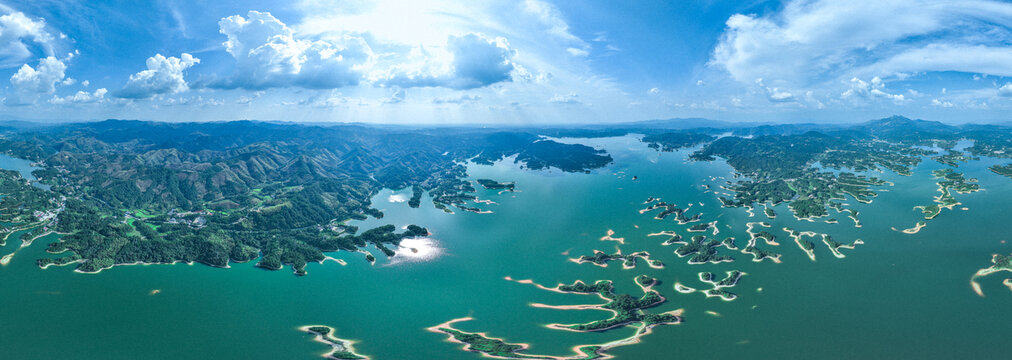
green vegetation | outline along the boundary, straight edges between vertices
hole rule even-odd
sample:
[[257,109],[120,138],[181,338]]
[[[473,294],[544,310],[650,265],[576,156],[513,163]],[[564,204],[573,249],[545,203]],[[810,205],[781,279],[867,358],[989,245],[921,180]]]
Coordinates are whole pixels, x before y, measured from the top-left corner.
[[936,204],[915,207],[923,212],[925,220],[931,220],[940,214],[942,209],[951,209],[960,204],[952,194],[953,191],[957,193],[964,194],[972,193],[981,190],[975,178],[965,179],[963,174],[950,169],[940,169],[933,172],[933,176],[941,180],[937,182],[940,194],[933,199]]
[[515,182],[498,182],[493,180],[487,179],[477,179],[476,181],[483,187],[486,189],[500,190],[515,191]]
[[650,267],[659,268],[663,268],[663,263],[658,260],[654,260],[650,259],[650,254],[644,251],[636,252],[627,255],[620,252],[617,252],[613,254],[606,254],[604,251],[594,250],[594,256],[588,256],[584,255],[572,260],[577,263],[591,263],[603,267],[607,267],[609,261],[622,260],[624,269],[631,269],[636,267],[638,258],[642,258]]
[[954,167],[959,167],[958,163],[963,162],[974,160],[979,160],[979,157],[969,156],[960,151],[952,149],[948,149],[946,154],[936,156],[931,158],[941,163]]
[[669,240],[673,244],[680,244],[680,246],[673,252],[680,257],[692,255],[688,262],[690,264],[699,264],[729,262],[734,260],[732,256],[718,255],[717,248],[723,246],[729,249],[734,246],[733,242],[733,238],[725,239],[722,243],[702,235],[692,236],[691,241],[683,241],[679,235],[676,239]]
[[486,357],[505,359],[539,359],[562,360],[590,360],[606,358],[603,354],[605,347],[601,345],[584,345],[576,348],[577,354],[565,357],[559,356],[535,355],[525,354],[528,345],[508,343],[501,339],[489,337],[483,333],[465,332],[451,327],[455,322],[469,320],[469,318],[455,320],[429,328],[428,330],[449,335],[452,341],[464,344],[464,350],[480,353]]
[[[983,268],[977,271],[971,278],[971,285],[976,293],[981,296],[985,296],[984,295],[980,285],[976,280],[977,278],[986,276],[1000,272],[1012,272],[1012,255],[993,254],[991,259],[992,265],[986,268]],[[1006,279],[1003,283],[1008,286],[1012,291],[1012,279]]]
[[704,290],[703,293],[708,297],[718,297],[725,301],[731,301],[737,298],[737,295],[723,289],[734,287],[745,273],[738,270],[726,271],[726,277],[721,280],[717,281],[715,274],[708,272],[702,272],[698,273],[700,281],[711,285],[711,289]]
[[997,174],[1011,178],[1012,178],[1012,163],[1004,165],[994,165],[988,168],[992,171]]
[[827,207],[843,211],[841,202],[847,195],[862,203],[869,203],[876,194],[869,188],[886,184],[883,180],[845,172],[837,174],[818,170],[815,165],[836,169],[848,168],[857,171],[877,170],[881,167],[902,174],[910,174],[910,168],[920,162],[919,156],[927,154],[925,150],[878,140],[873,134],[855,137],[853,132],[840,134],[810,132],[796,135],[769,135],[750,138],[728,137],[718,139],[690,156],[694,159],[705,161],[714,160],[716,156],[722,157],[739,173],[748,179],[728,184],[727,189],[734,192],[734,199],[720,198],[723,205],[730,207],[744,207],[759,203],[768,203],[774,205],[789,201],[789,207],[797,218],[810,219],[828,215]]
[[350,341],[338,338],[333,334],[337,331],[329,326],[317,325],[300,327],[300,330],[315,335],[314,340],[315,341],[329,345],[331,350],[323,356],[329,359],[345,360],[368,359],[368,357],[356,353]]
[[767,218],[772,219],[776,218],[776,213],[772,208],[766,207],[765,209],[764,207],[764,212],[767,217]]
[[634,280],[643,288],[644,294],[639,298],[635,298],[628,294],[614,294],[612,282],[607,280],[599,280],[592,285],[588,285],[579,280],[570,285],[561,285],[556,289],[561,292],[585,294],[596,294],[609,301],[605,304],[592,307],[611,311],[615,314],[610,318],[581,324],[561,325],[556,324],[551,326],[577,331],[601,331],[636,322],[641,322],[647,325],[677,323],[681,321],[679,317],[671,313],[657,314],[648,314],[642,310],[656,306],[664,302],[665,298],[649,287],[654,284],[655,279],[641,275]]
[[690,132],[675,132],[671,133],[664,133],[644,136],[641,141],[649,144],[648,147],[666,152],[674,151],[683,148],[694,146],[714,140],[716,137],[706,134]]
[[512,344],[504,342],[500,339],[488,338],[482,334],[474,333],[469,333],[446,327],[440,327],[438,330],[450,335],[456,341],[466,344],[465,350],[477,352],[493,357],[502,358],[529,359],[550,359],[549,357],[545,357],[533,355],[527,355],[519,353],[528,347],[521,344]]
[[[690,217],[685,214],[686,209],[679,208],[678,206],[662,201],[657,201],[639,212],[644,213],[659,209],[665,209],[656,215],[655,214],[655,219],[662,220],[673,214],[675,215],[675,220],[680,224],[685,224],[698,221],[701,219],[701,214],[696,214]],[[657,200],[657,199],[651,197],[646,203],[651,203]]]
[[356,229],[344,225],[347,220],[384,217],[382,212],[371,207],[370,198],[383,188],[413,188],[409,205],[417,207],[424,192],[428,191],[436,208],[478,211],[467,203],[477,200],[463,164],[470,159],[484,165],[516,154],[516,161],[531,169],[557,168],[569,172],[585,172],[612,162],[610,155],[583,145],[562,144],[525,132],[506,132],[474,129],[401,131],[352,126],[319,127],[242,121],[221,123],[159,123],[111,120],[100,122],[41,127],[10,133],[0,140],[0,151],[41,163],[42,168],[34,172],[42,183],[51,185],[51,192],[18,185],[10,174],[0,180],[0,189],[10,210],[0,215],[15,222],[46,219],[37,225],[55,224],[56,231],[68,234],[48,249],[52,253],[71,253],[56,259],[39,259],[39,265],[79,263],[77,270],[91,273],[117,264],[195,262],[219,266],[261,258],[257,266],[277,270],[288,264],[301,275],[307,262],[323,260],[323,252],[340,250],[355,251],[369,243],[389,255],[389,245],[396,245],[402,238],[422,234],[413,230],[399,235],[385,227],[356,236]]
[[701,224],[696,224],[691,226],[687,231],[692,232],[702,232],[710,229],[712,224],[708,223],[699,223]]

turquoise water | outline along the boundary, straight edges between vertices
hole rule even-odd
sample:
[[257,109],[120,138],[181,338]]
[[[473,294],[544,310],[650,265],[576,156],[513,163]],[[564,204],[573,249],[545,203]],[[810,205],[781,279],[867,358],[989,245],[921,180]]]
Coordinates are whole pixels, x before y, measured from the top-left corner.
[[33,186],[48,190],[51,189],[49,185],[36,182],[36,178],[31,172],[35,170],[40,168],[39,167],[33,166],[30,161],[9,156],[4,154],[0,154],[0,168],[19,172],[22,177],[30,181]]
[[[1012,253],[1007,227],[1012,182],[985,169],[995,161],[989,159],[962,165],[959,170],[979,179],[984,192],[955,196],[970,210],[945,211],[917,234],[907,235],[891,230],[912,227],[921,216],[911,207],[930,203],[937,190],[929,171],[944,166],[928,159],[908,178],[889,173],[875,174],[896,183],[869,205],[857,204],[864,227],[857,230],[846,216],[833,214],[840,224],[797,222],[783,205],[776,208],[778,219],[766,220],[759,208],[751,219],[743,209],[721,209],[713,195],[700,188],[712,176],[730,176],[726,163],[685,163],[687,152],[656,153],[631,137],[578,141],[609,150],[617,162],[590,175],[523,171],[510,164],[469,167],[471,177],[517,182],[517,194],[479,190],[479,197],[498,203],[484,206],[495,214],[441,213],[424,200],[420,210],[387,199],[396,191],[384,190],[373,201],[387,216],[358,223],[362,226],[419,224],[428,227],[444,253],[430,261],[390,264],[374,251],[380,261],[371,267],[360,253],[334,253],[348,264],[309,264],[307,277],[295,277],[289,270],[265,271],[247,264],[233,264],[229,270],[186,264],[118,267],[96,274],[77,274],[69,268],[38,269],[34,264],[53,235],[19,251],[8,266],[0,267],[1,348],[5,358],[30,359],[62,357],[75,359],[196,358],[243,359],[256,358],[315,359],[328,349],[295,329],[300,325],[323,324],[336,327],[338,336],[358,341],[357,350],[376,359],[480,359],[424,328],[467,315],[476,320],[459,324],[462,329],[532,344],[531,353],[569,354],[571,346],[620,339],[633,333],[627,328],[589,334],[551,330],[545,324],[591,321],[608,315],[599,311],[565,311],[530,307],[529,303],[575,304],[600,302],[596,297],[553,293],[502,279],[505,275],[549,285],[612,278],[620,292],[637,293],[632,277],[646,273],[663,281],[657,288],[669,301],[653,312],[685,308],[683,324],[659,327],[640,344],[612,350],[619,359],[713,358],[955,358],[1003,358],[1007,348],[1002,335],[1012,330],[1012,294],[997,275],[980,280],[987,297],[978,297],[969,287],[969,276],[989,263],[991,253]],[[751,262],[751,255],[721,251],[737,258],[733,263],[689,265],[648,233],[671,229],[687,236],[686,227],[637,212],[651,195],[704,213],[704,222],[719,220],[720,236],[731,235],[744,247],[746,222],[770,221],[781,245],[763,248],[783,253],[782,264]],[[617,262],[606,268],[566,261],[597,249],[612,252],[617,243],[597,240],[610,228],[626,240],[623,253],[645,250],[666,264],[665,268],[624,270]],[[700,288],[699,271],[723,272],[734,268],[748,273],[732,291],[740,296],[731,302],[673,291],[674,282]],[[838,260],[818,241],[814,263],[779,229],[784,226],[830,234],[843,243],[861,237],[865,243]],[[9,241],[0,254],[11,253],[21,244]]]

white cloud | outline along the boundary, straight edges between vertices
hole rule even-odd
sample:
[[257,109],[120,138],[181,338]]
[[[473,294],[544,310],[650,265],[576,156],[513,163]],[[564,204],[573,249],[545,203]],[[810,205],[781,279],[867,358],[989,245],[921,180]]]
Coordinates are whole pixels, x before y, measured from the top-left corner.
[[934,106],[947,108],[951,108],[955,105],[951,102],[937,99],[933,99],[931,103]]
[[62,81],[65,77],[66,65],[60,60],[52,56],[40,60],[37,69],[25,63],[10,79],[13,91],[5,99],[5,103],[9,105],[24,105],[33,104],[42,94],[51,94],[55,92],[56,84]]
[[767,97],[770,102],[778,103],[782,103],[795,102],[796,100],[795,96],[791,92],[781,89],[777,87],[770,87],[766,86],[762,78],[760,78],[755,80],[755,84],[759,87],[761,91],[765,93]]
[[435,98],[431,101],[435,104],[454,104],[473,103],[481,100],[481,96],[465,94],[457,97]]
[[512,60],[516,53],[505,38],[499,37],[490,39],[481,34],[471,33],[461,36],[449,36],[445,48],[433,47],[415,47],[405,60],[375,75],[374,81],[380,84],[404,87],[419,87],[434,86],[458,89],[471,89],[512,80],[512,74],[516,67]]
[[401,103],[405,100],[406,94],[405,89],[397,89],[391,96],[391,97],[384,100],[383,101],[384,104],[394,104]]
[[[758,78],[781,81],[797,86],[856,77],[894,76],[927,71],[958,71],[1000,75],[1012,75],[1012,51],[1007,46],[1007,32],[1000,30],[1012,24],[1012,4],[988,0],[972,0],[947,2],[930,0],[898,1],[858,0],[849,1],[811,0],[795,0],[787,3],[781,11],[763,16],[735,14],[727,20],[725,32],[715,49],[710,64],[726,70],[735,80],[746,83]],[[979,34],[990,34],[989,30],[996,30],[997,38]]]
[[1012,83],[1007,82],[1002,86],[998,88],[998,94],[999,96],[1008,97],[1012,97]]
[[548,27],[547,32],[552,35],[563,40],[578,44],[583,48],[589,47],[585,41],[574,35],[570,31],[568,23],[564,19],[560,12],[555,7],[548,3],[537,0],[525,0],[524,5],[524,10],[537,16],[543,24]]
[[574,56],[583,57],[585,57],[589,55],[589,51],[588,51],[584,49],[580,49],[571,47],[566,49],[567,52]]
[[218,106],[224,104],[224,100],[213,98],[205,98],[202,96],[192,96],[188,97],[168,98],[161,104],[167,106]]
[[131,75],[123,89],[116,93],[116,97],[140,99],[162,94],[172,94],[187,91],[189,87],[184,79],[184,71],[201,61],[187,53],[183,53],[179,58],[173,57],[168,57],[158,54],[147,59],[146,63],[147,69]]
[[362,77],[362,68],[367,67],[373,56],[372,50],[363,38],[345,34],[330,41],[299,39],[293,30],[268,12],[249,11],[246,18],[235,14],[219,21],[219,32],[227,36],[226,51],[235,58],[237,72],[233,77],[212,83],[213,87],[230,88],[263,89],[277,87],[298,87],[314,89],[331,89],[346,86],[357,85]]
[[891,100],[895,103],[900,104],[908,101],[903,94],[894,94],[886,91],[885,83],[878,77],[874,77],[868,82],[862,80],[855,77],[849,81],[850,88],[841,94],[841,99],[867,99],[882,98]]
[[923,47],[906,50],[879,62],[857,69],[858,73],[877,75],[890,75],[901,72],[950,71],[967,72],[978,72],[1001,76],[1012,76],[1012,48],[977,45],[943,44],[930,44]]
[[661,92],[660,91],[658,88],[654,87],[654,88],[649,89],[647,93],[650,95],[657,95]]
[[566,95],[556,95],[552,97],[548,100],[549,103],[562,104],[582,104],[583,102],[579,99],[579,95],[575,93],[570,93]]
[[12,67],[23,63],[38,51],[44,55],[51,56],[54,52],[54,37],[45,30],[45,22],[41,19],[35,20],[28,17],[23,12],[14,12],[0,16],[0,67]]
[[108,91],[104,88],[100,88],[91,93],[84,91],[79,91],[73,95],[62,97],[55,96],[49,100],[50,103],[59,105],[72,104],[79,104],[94,103],[103,101]]

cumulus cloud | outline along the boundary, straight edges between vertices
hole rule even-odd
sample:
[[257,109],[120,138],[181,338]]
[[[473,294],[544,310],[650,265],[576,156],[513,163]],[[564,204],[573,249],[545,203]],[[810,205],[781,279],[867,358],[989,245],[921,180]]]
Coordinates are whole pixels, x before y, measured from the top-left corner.
[[15,12],[0,16],[0,67],[12,67],[23,63],[28,59],[32,57],[36,50],[45,55],[53,55],[54,37],[45,30],[45,22],[41,19],[36,20],[28,17],[23,12]]
[[158,54],[146,60],[147,69],[131,75],[123,89],[116,93],[116,97],[138,99],[149,98],[155,95],[166,94],[172,94],[187,91],[189,87],[184,79],[184,71],[201,61],[187,53],[183,53],[179,58],[173,57],[168,57]]
[[757,79],[755,83],[767,97],[770,102],[778,103],[782,103],[795,102],[796,100],[795,96],[791,92],[781,89],[777,87],[772,87],[766,86],[762,78]]
[[[927,71],[957,71],[1012,76],[1012,51],[1007,47],[1008,33],[1005,29],[1012,23],[1012,4],[990,0],[973,0],[948,2],[931,0],[895,1],[862,0],[844,1],[816,0],[795,0],[787,3],[782,11],[763,16],[736,14],[727,19],[725,32],[715,49],[710,64],[726,70],[735,80],[747,83],[759,78],[782,80],[797,86],[852,77],[895,76],[899,73],[913,73]],[[987,32],[997,36],[979,36]]]
[[841,94],[841,99],[870,99],[879,98],[888,99],[898,104],[908,101],[903,94],[894,94],[886,91],[885,84],[879,77],[873,77],[869,83],[855,77],[850,80],[850,88]]
[[75,94],[64,97],[55,96],[49,100],[50,103],[59,105],[72,104],[80,104],[95,103],[103,101],[108,91],[106,88],[99,88],[93,92],[79,91]]
[[236,74],[230,78],[214,82],[210,86],[222,88],[242,88],[256,90],[279,87],[299,87],[313,89],[329,89],[357,85],[362,77],[362,68],[368,65],[373,56],[372,51],[364,39],[346,34],[333,41],[298,39],[292,29],[268,12],[249,11],[245,18],[240,15],[235,15],[219,20],[219,31],[228,38],[224,44],[227,52],[233,56],[236,62]]
[[64,62],[52,56],[40,60],[37,69],[25,63],[10,79],[12,90],[5,99],[5,103],[9,105],[26,105],[35,103],[41,95],[54,93],[56,88],[56,84],[62,81],[65,76],[66,66]]
[[951,108],[955,105],[951,102],[937,99],[933,99],[931,103],[934,106],[947,108]]
[[393,66],[376,80],[380,84],[404,87],[429,87],[434,86],[458,89],[472,89],[512,80],[512,74],[516,67],[512,60],[517,51],[512,49],[506,39],[501,37],[490,39],[480,34],[471,33],[461,36],[449,36],[445,49],[418,47],[412,50],[405,62]]
[[1007,82],[1002,86],[998,88],[998,94],[999,96],[1008,97],[1012,97],[1012,83]]

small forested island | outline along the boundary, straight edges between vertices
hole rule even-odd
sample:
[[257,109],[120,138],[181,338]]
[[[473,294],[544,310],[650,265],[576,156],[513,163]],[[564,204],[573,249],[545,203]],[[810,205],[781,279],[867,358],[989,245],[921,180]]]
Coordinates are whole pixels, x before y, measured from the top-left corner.
[[673,204],[668,203],[652,197],[644,204],[651,204],[647,207],[640,210],[641,214],[653,211],[657,209],[664,209],[654,217],[656,220],[663,220],[673,214],[675,215],[674,219],[680,224],[686,224],[692,222],[701,221],[701,214],[695,214],[690,217],[685,215],[687,209],[683,209]]
[[[976,280],[976,279],[1000,272],[1012,272],[1012,255],[993,254],[991,259],[992,265],[988,267],[980,269],[971,277],[970,282],[973,290],[980,296],[984,296],[981,286]],[[1012,291],[1012,279],[1007,279],[1002,283],[1008,286]]]
[[734,245],[732,237],[723,241],[717,241],[713,239],[709,239],[703,235],[697,235],[692,237],[690,241],[684,241],[679,235],[675,235],[663,244],[679,244],[680,246],[673,252],[680,257],[692,256],[687,263],[692,264],[697,264],[729,262],[734,260],[733,256],[719,255],[717,249],[722,246],[732,250]]
[[329,359],[344,360],[349,360],[362,359],[367,360],[370,358],[356,353],[353,347],[353,342],[338,338],[334,335],[336,331],[334,328],[322,325],[311,325],[300,327],[299,330],[315,335],[313,340],[331,346],[331,350],[322,356]]
[[495,190],[505,190],[510,192],[515,191],[515,182],[499,182],[494,180],[488,179],[477,179],[476,182],[486,189]]
[[773,209],[769,207],[765,207],[764,210],[765,215],[770,219],[775,219],[776,217],[776,213]]
[[594,250],[594,256],[589,256],[585,255],[570,260],[579,264],[586,263],[590,263],[602,267],[607,267],[610,261],[621,260],[623,269],[632,269],[636,267],[638,258],[643,259],[650,267],[659,269],[664,267],[663,263],[658,260],[651,259],[649,253],[645,251],[641,251],[628,254],[622,254],[620,250],[613,254],[608,254],[599,250]]
[[948,149],[948,151],[944,154],[932,157],[932,158],[940,163],[954,167],[958,167],[960,162],[965,162],[975,160],[979,160],[979,157],[971,156],[967,155],[961,151],[952,149]]
[[701,272],[698,274],[700,281],[710,285],[710,289],[701,290],[678,283],[674,283],[674,288],[677,292],[685,294],[693,293],[698,291],[702,293],[707,297],[717,297],[725,301],[731,301],[737,298],[737,295],[723,289],[734,287],[742,276],[747,274],[738,270],[726,271],[726,276],[721,280],[716,280],[716,275],[709,272]]
[[961,194],[966,194],[976,192],[982,188],[976,183],[977,179],[966,179],[962,173],[955,172],[951,169],[940,169],[933,172],[934,177],[940,179],[937,183],[940,194],[933,199],[936,204],[915,207],[923,212],[925,221],[933,219],[941,213],[942,209],[951,209],[960,204],[951,193],[954,192]]
[[601,331],[636,322],[641,322],[647,326],[676,323],[682,321],[675,313],[649,314],[642,310],[656,306],[664,302],[665,298],[652,288],[656,282],[654,278],[644,275],[639,275],[633,280],[641,287],[644,293],[641,297],[637,299],[628,294],[615,294],[612,282],[608,280],[597,281],[592,285],[587,285],[581,281],[577,281],[570,285],[559,285],[554,290],[562,293],[595,294],[608,302],[601,305],[569,306],[553,306],[534,304],[537,306],[561,309],[597,309],[609,311],[614,314],[611,318],[580,324],[552,324],[548,327],[577,331]]
[[1012,163],[1004,165],[994,165],[988,168],[992,171],[997,174],[1011,178],[1012,178]]
[[[586,360],[612,358],[605,352],[612,348],[639,343],[641,337],[651,333],[652,328],[659,325],[676,324],[681,322],[682,309],[656,314],[645,313],[645,309],[656,306],[667,300],[652,288],[659,282],[654,278],[646,275],[638,275],[632,280],[640,287],[644,294],[638,299],[628,294],[614,294],[611,280],[600,280],[591,285],[578,280],[569,285],[560,284],[552,289],[526,280],[517,282],[527,284],[532,284],[541,289],[556,292],[589,295],[595,295],[608,302],[603,304],[557,306],[538,304],[531,304],[536,307],[567,310],[604,310],[614,314],[611,318],[583,324],[551,324],[547,326],[553,329],[583,332],[597,332],[623,326],[630,326],[636,328],[634,334],[624,339],[598,344],[578,345],[573,347],[574,355],[562,356],[526,354],[529,344],[509,343],[499,338],[494,338],[479,332],[466,332],[453,327],[456,323],[474,320],[469,317],[456,319],[428,328],[427,330],[448,335],[450,340],[464,345],[463,350],[481,353],[482,356],[500,359],[541,359],[564,360]],[[507,276],[507,280],[516,281]]]

